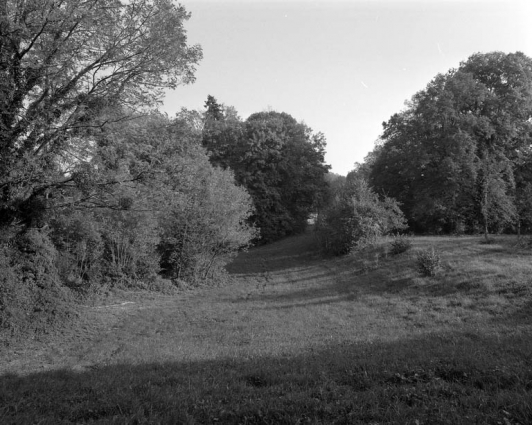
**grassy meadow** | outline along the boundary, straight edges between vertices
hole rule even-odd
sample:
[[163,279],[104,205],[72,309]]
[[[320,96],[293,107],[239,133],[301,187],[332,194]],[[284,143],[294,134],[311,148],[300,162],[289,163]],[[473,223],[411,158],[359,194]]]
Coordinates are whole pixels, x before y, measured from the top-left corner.
[[[315,248],[312,232],[242,253],[228,268],[232,281],[216,287],[191,290],[172,296],[137,293],[117,293],[104,304],[80,307],[78,326],[61,334],[0,348],[0,424],[116,423],[223,424],[488,424],[532,424],[532,249],[519,247],[516,237],[497,236],[492,244],[483,244],[481,237],[415,237],[411,250],[395,256],[389,252],[389,241],[357,255],[324,259]],[[434,247],[441,253],[441,268],[435,277],[422,277],[416,268],[416,251]]]

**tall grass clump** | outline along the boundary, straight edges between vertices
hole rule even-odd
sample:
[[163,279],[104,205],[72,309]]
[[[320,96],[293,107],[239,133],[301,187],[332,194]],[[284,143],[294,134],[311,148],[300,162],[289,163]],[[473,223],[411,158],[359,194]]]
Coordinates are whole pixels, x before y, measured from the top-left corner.
[[441,268],[441,253],[432,246],[429,248],[424,250],[418,251],[416,259],[416,265],[419,272],[424,276],[428,276],[432,277],[436,276]]
[[405,236],[401,235],[396,235],[390,244],[390,248],[389,253],[392,255],[397,255],[405,252],[412,248],[412,240],[409,238]]

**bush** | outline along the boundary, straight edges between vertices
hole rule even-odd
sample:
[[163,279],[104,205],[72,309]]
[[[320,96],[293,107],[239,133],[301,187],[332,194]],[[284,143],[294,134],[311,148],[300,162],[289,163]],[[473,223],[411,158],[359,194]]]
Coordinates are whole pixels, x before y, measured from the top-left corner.
[[56,326],[64,324],[73,313],[69,305],[70,299],[70,293],[61,286],[55,263],[57,252],[46,233],[35,229],[29,229],[15,237],[11,242],[0,247],[0,342],[5,342],[14,337],[48,332]]
[[[101,221],[100,226],[103,231],[102,237],[104,248],[104,266],[105,274],[114,285],[125,287],[135,287],[137,280],[153,280],[159,271],[159,259],[156,250],[159,239],[157,221],[151,212],[133,211],[125,210],[121,211],[102,211],[98,217]],[[138,204],[137,208],[149,208]]]
[[417,262],[416,262],[418,270],[423,276],[436,276],[441,267],[441,257],[440,252],[431,247],[431,248],[417,252],[417,257]]
[[394,237],[394,239],[391,243],[390,251],[389,252],[393,255],[397,255],[407,251],[412,247],[412,242],[410,238],[403,236],[399,235]]
[[234,184],[234,177],[231,171],[212,167],[204,154],[200,152],[194,159],[190,157],[186,175],[176,173],[176,179],[180,180],[181,186],[174,195],[169,213],[160,219],[160,241],[158,248],[164,277],[177,281],[185,281],[190,284],[211,283],[225,278],[225,266],[237,254],[238,250],[249,245],[251,241],[258,236],[257,230],[246,223],[253,210],[252,200],[245,189]]
[[329,207],[320,213],[317,224],[318,238],[326,252],[336,255],[343,255],[355,250],[361,250],[374,245],[382,236],[405,229],[407,227],[405,218],[396,201],[387,197],[381,198],[373,192],[364,179],[352,179],[347,181],[340,193]]
[[94,281],[100,281],[101,266],[103,251],[103,244],[100,230],[91,213],[85,212],[75,211],[69,214],[64,212],[53,219],[50,224],[52,230],[50,237],[59,254],[55,263],[61,280],[64,285],[75,289],[87,288]]

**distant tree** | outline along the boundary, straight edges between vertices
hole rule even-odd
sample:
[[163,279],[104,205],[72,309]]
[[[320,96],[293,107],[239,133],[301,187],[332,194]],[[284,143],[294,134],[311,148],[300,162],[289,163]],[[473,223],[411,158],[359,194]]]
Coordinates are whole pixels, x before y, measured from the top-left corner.
[[517,220],[517,229],[519,236],[523,228],[526,231],[532,229],[532,146],[527,149],[520,149],[518,158],[515,162],[515,173]]
[[482,217],[485,239],[488,240],[489,229],[491,224],[512,224],[516,217],[517,212],[513,196],[514,188],[513,174],[511,164],[505,159],[492,158],[485,154],[483,156],[477,180],[478,184],[478,206]]
[[346,182],[346,177],[335,173],[330,172],[324,175],[324,179],[327,184],[327,190],[321,201],[319,205],[320,210],[337,201],[341,193]]
[[315,134],[306,126],[298,122],[288,114],[271,111],[253,114],[246,120],[244,134],[239,150],[240,161],[235,167],[237,180],[248,188],[254,200],[257,212],[255,218],[257,226],[261,229],[261,236],[266,243],[284,236],[300,232],[305,229],[309,215],[314,210],[326,191],[326,184],[323,178],[329,167],[324,162],[325,138],[321,133]]
[[208,98],[205,103],[206,113],[206,121],[220,121],[224,119],[223,106],[218,103],[216,99],[212,96],[208,94]]
[[224,168],[231,167],[233,170],[238,160],[236,155],[237,147],[243,135],[243,124],[238,115],[234,107],[227,107],[219,103],[213,96],[209,95],[205,105],[206,109],[204,119],[205,124],[203,128],[202,139],[202,143],[209,153],[211,164]]
[[[203,144],[209,152],[211,163],[220,167],[233,169],[236,181],[247,189],[253,199],[255,210],[253,221],[260,230],[262,242],[270,242],[284,236],[302,231],[306,226],[310,213],[317,210],[320,201],[326,192],[326,184],[323,178],[329,167],[324,163],[325,145],[325,137],[320,133],[315,134],[306,125],[299,123],[288,114],[271,111],[252,114],[245,122],[240,121],[234,108],[224,108],[210,95],[206,104],[206,122],[203,134]],[[215,111],[224,110],[222,117],[215,113],[216,120],[208,110]]]

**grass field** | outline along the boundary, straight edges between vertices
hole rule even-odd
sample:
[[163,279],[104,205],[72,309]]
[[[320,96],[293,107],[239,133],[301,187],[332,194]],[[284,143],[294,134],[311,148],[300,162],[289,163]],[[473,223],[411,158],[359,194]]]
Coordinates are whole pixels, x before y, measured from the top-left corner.
[[[384,244],[360,255],[324,260],[314,248],[311,233],[245,252],[229,267],[233,282],[222,286],[185,292],[175,297],[137,293],[118,293],[105,305],[87,306],[80,310],[80,326],[61,335],[3,348],[0,359],[0,424],[118,423],[147,423],[311,424],[332,423],[355,424],[532,424],[532,250],[515,247],[516,237],[497,237],[494,244],[481,244],[478,237],[418,237],[410,251],[392,257]],[[422,277],[416,269],[416,251],[432,246],[441,251],[442,267],[437,277]]]

